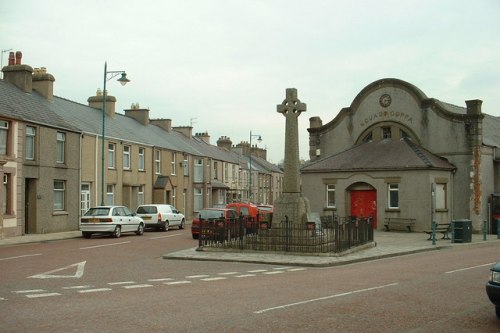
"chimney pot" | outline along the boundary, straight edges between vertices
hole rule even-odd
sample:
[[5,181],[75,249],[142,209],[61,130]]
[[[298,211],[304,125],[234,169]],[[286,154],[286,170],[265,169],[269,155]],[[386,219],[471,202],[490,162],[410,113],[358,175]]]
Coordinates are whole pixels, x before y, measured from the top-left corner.
[[15,56],[14,52],[10,52],[9,55],[9,66],[11,66],[15,65]]
[[15,54],[15,63],[16,65],[20,65],[21,63],[22,57],[22,53],[21,51],[17,51]]

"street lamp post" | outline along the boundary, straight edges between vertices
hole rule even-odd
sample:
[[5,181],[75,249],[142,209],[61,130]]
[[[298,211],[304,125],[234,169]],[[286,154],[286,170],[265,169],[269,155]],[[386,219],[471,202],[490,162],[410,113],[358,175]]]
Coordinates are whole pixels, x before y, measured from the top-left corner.
[[251,202],[252,196],[252,139],[253,137],[257,137],[257,141],[261,142],[262,140],[261,135],[256,135],[258,134],[253,135],[251,130],[250,132],[250,138],[249,161],[249,202]]
[[105,162],[105,128],[106,106],[106,100],[107,94],[106,85],[107,81],[108,81],[120,74],[122,75],[118,80],[121,84],[123,86],[131,81],[126,77],[126,71],[107,71],[107,62],[106,60],[104,67],[103,93],[102,108],[102,120],[101,145],[101,205],[104,205],[104,196],[105,188],[104,190],[105,168],[104,166]]

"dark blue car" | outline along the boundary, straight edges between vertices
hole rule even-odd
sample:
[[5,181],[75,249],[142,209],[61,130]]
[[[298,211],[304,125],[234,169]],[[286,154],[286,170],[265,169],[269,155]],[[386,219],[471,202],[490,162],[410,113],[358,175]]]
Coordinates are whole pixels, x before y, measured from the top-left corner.
[[490,270],[490,275],[489,280],[486,286],[486,291],[488,296],[490,300],[495,306],[495,311],[497,318],[500,318],[500,260]]

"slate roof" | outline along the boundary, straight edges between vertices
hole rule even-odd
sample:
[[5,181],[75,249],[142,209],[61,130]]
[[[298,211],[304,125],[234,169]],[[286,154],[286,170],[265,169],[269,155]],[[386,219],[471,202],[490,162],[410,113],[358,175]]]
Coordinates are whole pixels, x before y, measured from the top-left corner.
[[50,127],[62,129],[75,132],[80,132],[80,130],[70,122],[57,114],[52,108],[53,103],[35,92],[31,93],[26,93],[19,89],[15,86],[0,79],[0,113],[1,115],[22,121],[34,123]]
[[302,168],[300,172],[319,172],[342,171],[354,171],[401,170],[436,169],[451,170],[456,167],[444,159],[431,153],[422,147],[415,144],[409,139],[394,140],[388,139],[376,142],[372,141],[355,146],[347,150],[320,160],[311,162]]
[[500,117],[495,117],[484,113],[484,117],[482,125],[483,129],[483,144],[489,146],[496,147],[500,147]]

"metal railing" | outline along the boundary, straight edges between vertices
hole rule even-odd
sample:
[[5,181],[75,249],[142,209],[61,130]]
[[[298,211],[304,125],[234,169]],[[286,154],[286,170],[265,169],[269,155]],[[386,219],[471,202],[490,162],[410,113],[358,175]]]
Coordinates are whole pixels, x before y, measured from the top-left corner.
[[352,217],[323,216],[320,223],[293,223],[286,219],[280,223],[273,223],[272,228],[269,222],[254,220],[250,218],[242,218],[235,220],[213,220],[200,222],[199,249],[206,247],[210,248],[257,251],[272,252],[319,254],[340,253],[350,249],[373,241],[372,218]]

